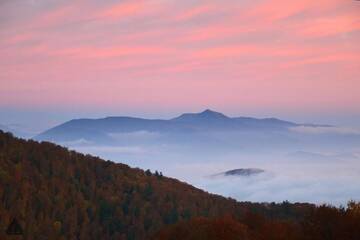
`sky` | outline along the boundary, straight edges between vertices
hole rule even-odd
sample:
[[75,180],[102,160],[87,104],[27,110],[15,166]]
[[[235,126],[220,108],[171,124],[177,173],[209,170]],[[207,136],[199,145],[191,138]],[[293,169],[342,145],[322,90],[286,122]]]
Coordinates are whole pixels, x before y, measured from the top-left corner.
[[292,1],[272,0],[216,0],[212,1],[174,0],[121,1],[105,0],[0,0],[0,124],[27,124],[37,129],[45,128],[65,120],[82,117],[99,117],[109,115],[130,115],[150,117],[172,117],[182,112],[200,111],[209,108],[234,116],[244,115],[262,117],[274,116],[300,122],[312,122],[360,126],[360,1],[350,0],[296,0]]

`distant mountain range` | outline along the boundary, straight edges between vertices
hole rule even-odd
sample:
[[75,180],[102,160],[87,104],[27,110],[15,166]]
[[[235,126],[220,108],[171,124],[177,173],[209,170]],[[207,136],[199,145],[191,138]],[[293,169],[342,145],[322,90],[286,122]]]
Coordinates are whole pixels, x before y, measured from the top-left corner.
[[42,140],[59,142],[64,141],[73,141],[81,139],[92,140],[106,139],[112,134],[138,132],[143,131],[147,132],[168,133],[194,133],[208,131],[246,131],[251,130],[272,131],[287,130],[291,127],[301,126],[303,124],[299,124],[274,118],[268,118],[260,119],[248,117],[229,117],[221,113],[213,111],[209,109],[199,113],[185,113],[175,118],[167,120],[155,119],[147,119],[131,117],[108,117],[100,119],[77,119],[69,121],[48,130],[35,137],[36,140]]

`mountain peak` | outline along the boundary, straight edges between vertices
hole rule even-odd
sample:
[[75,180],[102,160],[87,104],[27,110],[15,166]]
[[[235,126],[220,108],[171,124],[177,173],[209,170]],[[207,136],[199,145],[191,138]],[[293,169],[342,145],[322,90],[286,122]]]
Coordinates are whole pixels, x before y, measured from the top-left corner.
[[219,112],[213,111],[209,109],[207,109],[203,111],[198,113],[185,113],[176,118],[172,119],[175,120],[179,120],[183,121],[196,120],[202,119],[213,120],[225,119],[229,119],[227,116]]
[[198,113],[198,115],[211,117],[215,117],[220,118],[218,117],[225,118],[229,118],[223,114],[219,112],[214,111],[209,109],[207,109],[202,112]]
[[213,114],[216,113],[214,114],[220,113],[215,111],[214,111],[210,109],[207,109],[200,113],[201,114]]

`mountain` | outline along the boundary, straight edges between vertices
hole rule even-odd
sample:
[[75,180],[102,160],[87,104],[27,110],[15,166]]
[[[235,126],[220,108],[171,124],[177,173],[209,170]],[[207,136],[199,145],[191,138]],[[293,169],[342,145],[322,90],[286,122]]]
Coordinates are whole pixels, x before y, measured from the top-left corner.
[[204,111],[199,113],[185,113],[181,115],[178,117],[172,119],[172,121],[185,122],[207,121],[214,121],[212,122],[219,121],[228,121],[232,119],[223,114],[218,112],[213,111],[209,109],[208,109]]
[[72,120],[48,130],[35,137],[36,140],[44,140],[57,142],[72,141],[83,139],[96,142],[103,141],[112,142],[110,135],[116,133],[124,133],[144,131],[149,132],[155,132],[169,134],[197,133],[207,131],[276,131],[283,130],[287,131],[289,127],[299,126],[298,124],[273,118],[258,119],[247,117],[241,117],[231,118],[221,113],[210,110],[206,110],[199,113],[187,113],[183,114],[178,117],[169,120],[151,119],[146,119],[130,117],[110,117],[99,119],[80,119]]
[[[178,180],[166,177],[157,172],[153,173],[130,167],[126,165],[103,160],[89,155],[84,155],[50,143],[15,138],[11,134],[0,131],[0,239],[50,239],[57,240],[68,239],[141,240],[145,239],[162,240],[189,240],[196,239],[221,240],[247,239],[252,240],[275,239],[299,240],[316,239],[322,240],[329,239],[360,239],[360,203],[350,202],[347,208],[336,208],[326,205],[317,207],[311,204],[299,203],[291,204],[286,201],[280,204],[238,202],[232,199],[210,194]],[[11,236],[7,235],[15,232],[24,236]]]

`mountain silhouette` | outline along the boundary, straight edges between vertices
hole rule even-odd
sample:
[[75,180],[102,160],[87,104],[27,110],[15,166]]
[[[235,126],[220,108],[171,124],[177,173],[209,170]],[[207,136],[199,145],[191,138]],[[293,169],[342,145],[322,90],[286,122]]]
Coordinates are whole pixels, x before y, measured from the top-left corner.
[[184,113],[177,117],[168,120],[156,119],[149,119],[130,117],[109,117],[98,119],[75,119],[64,123],[48,130],[35,137],[36,140],[42,140],[59,142],[64,141],[72,141],[82,139],[93,141],[109,140],[109,134],[118,133],[127,133],[143,131],[171,134],[181,133],[181,134],[212,131],[286,131],[291,127],[299,126],[299,124],[274,118],[267,118],[261,119],[249,117],[229,117],[221,113],[208,109],[198,113]]
[[222,113],[213,111],[209,109],[208,109],[204,111],[199,113],[185,113],[171,120],[174,121],[183,121],[187,122],[196,121],[205,121],[203,120],[212,121],[216,120],[218,121],[225,120],[230,120],[232,119],[223,114]]

